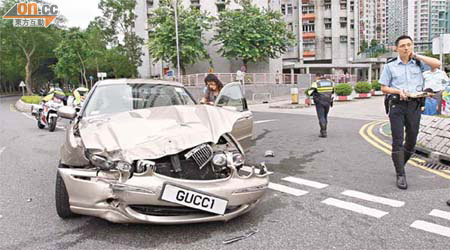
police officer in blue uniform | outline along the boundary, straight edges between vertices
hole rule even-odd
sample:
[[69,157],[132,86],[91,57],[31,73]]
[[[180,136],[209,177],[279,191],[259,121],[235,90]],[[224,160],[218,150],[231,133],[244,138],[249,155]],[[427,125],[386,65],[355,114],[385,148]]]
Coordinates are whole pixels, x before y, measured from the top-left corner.
[[407,184],[404,166],[414,152],[417,137],[420,123],[421,113],[421,104],[420,99],[414,98],[410,98],[410,94],[413,94],[422,91],[424,78],[423,80],[422,72],[434,68],[440,67],[440,61],[434,58],[415,54],[413,50],[413,42],[410,36],[403,35],[396,39],[395,44],[398,57],[385,65],[379,81],[382,86],[381,89],[383,93],[388,94],[389,106],[389,117],[392,135],[392,160],[396,171],[397,177],[396,183],[398,188],[403,189],[407,189]]

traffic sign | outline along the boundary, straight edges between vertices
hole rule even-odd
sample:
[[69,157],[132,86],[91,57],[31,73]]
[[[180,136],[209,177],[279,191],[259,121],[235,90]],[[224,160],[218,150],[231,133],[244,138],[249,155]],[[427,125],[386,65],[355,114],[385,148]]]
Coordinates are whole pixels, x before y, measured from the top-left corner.
[[89,78],[91,81],[95,78],[91,75],[90,74]]
[[23,82],[25,81],[21,81],[19,85],[20,88],[22,88],[22,96],[24,96],[24,90],[26,86],[27,85]]

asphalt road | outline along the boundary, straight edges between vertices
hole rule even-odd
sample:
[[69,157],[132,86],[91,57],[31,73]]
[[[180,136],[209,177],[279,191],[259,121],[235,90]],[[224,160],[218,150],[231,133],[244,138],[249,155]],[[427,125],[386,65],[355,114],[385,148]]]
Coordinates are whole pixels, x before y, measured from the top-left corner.
[[[358,131],[370,121],[335,117],[329,118],[329,138],[318,138],[318,123],[316,116],[305,114],[282,114],[278,112],[255,112],[255,141],[247,155],[248,162],[256,164],[264,160],[272,173],[271,188],[259,206],[249,213],[226,223],[209,223],[171,226],[114,224],[92,217],[83,217],[67,220],[59,219],[54,207],[54,186],[60,146],[64,138],[64,130],[59,128],[54,132],[38,129],[35,121],[25,114],[15,111],[10,107],[15,98],[3,98],[0,102],[0,249],[324,249],[450,249],[450,237],[427,231],[434,229],[427,222],[442,226],[437,231],[443,234],[450,232],[450,220],[435,216],[440,211],[450,213],[450,208],[444,204],[450,197],[450,180],[431,172],[409,165],[407,171],[409,188],[405,191],[396,188],[394,171],[389,155],[367,142]],[[227,245],[222,244],[223,240],[242,235],[252,229],[258,229],[257,233],[243,240]],[[389,199],[372,201],[362,200],[368,194]],[[273,150],[276,155],[272,158],[264,157],[265,150]],[[293,177],[314,182],[293,183]],[[360,209],[356,213],[348,209]],[[376,133],[383,140],[388,140]],[[61,127],[68,123],[62,122]]]

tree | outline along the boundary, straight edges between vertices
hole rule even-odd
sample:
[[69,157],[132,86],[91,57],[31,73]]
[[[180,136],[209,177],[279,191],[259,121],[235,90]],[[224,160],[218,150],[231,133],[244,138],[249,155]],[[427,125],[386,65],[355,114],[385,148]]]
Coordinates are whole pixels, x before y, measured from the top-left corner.
[[[137,69],[142,63],[141,57],[142,53],[141,48],[144,40],[138,36],[134,31],[136,15],[133,13],[136,5],[136,0],[101,0],[99,4],[99,8],[103,13],[103,18],[99,19],[98,20],[105,29],[106,34],[109,38],[109,43],[115,46],[122,44],[124,50],[128,60],[128,64],[133,65],[132,73],[132,77],[137,76]],[[123,41],[119,41],[119,35],[123,35]]]
[[87,58],[91,56],[91,52],[88,45],[85,33],[79,30],[79,28],[70,28],[68,31],[64,32],[62,39],[57,47],[54,51],[58,60],[57,64],[55,66],[55,71],[58,77],[60,77],[69,80],[75,78],[77,78],[80,73],[85,83],[87,83],[86,72],[86,62]]
[[361,53],[366,51],[368,47],[368,44],[366,40],[362,40],[360,47],[360,51]]
[[[202,13],[196,9],[186,9],[177,1],[178,26],[180,58],[180,66],[183,76],[186,72],[185,67],[195,63],[200,60],[209,59],[209,56],[204,44],[208,43],[203,37],[203,33],[211,28],[212,17],[207,17],[206,13]],[[155,60],[171,61],[172,65],[177,65],[176,41],[175,30],[175,10],[171,0],[164,0],[160,2],[160,7],[151,13],[149,19],[149,40],[148,45],[151,56]]]
[[221,55],[229,59],[240,58],[246,67],[249,61],[255,62],[267,58],[279,58],[282,54],[286,52],[288,48],[295,45],[295,38],[293,34],[287,30],[287,26],[279,11],[263,10],[251,4],[250,1],[241,1],[242,9],[228,10],[222,11],[219,15],[219,21],[217,25],[217,33],[213,38],[221,47],[218,51]]
[[378,41],[376,39],[372,39],[370,43],[370,47],[377,47],[378,45]]

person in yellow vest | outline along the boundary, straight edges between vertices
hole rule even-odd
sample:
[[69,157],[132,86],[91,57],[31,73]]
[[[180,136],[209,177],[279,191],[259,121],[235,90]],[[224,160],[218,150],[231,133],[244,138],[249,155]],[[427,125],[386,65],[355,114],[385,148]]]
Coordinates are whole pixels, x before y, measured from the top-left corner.
[[74,101],[73,105],[76,106],[80,105],[83,100],[84,102],[84,100],[86,96],[89,91],[89,89],[85,87],[79,87],[73,91]]
[[331,80],[318,78],[318,80],[312,83],[310,88],[308,88],[305,92],[308,97],[312,96],[315,104],[317,116],[318,116],[320,128],[320,133],[319,137],[323,138],[327,137],[327,125],[328,121],[327,118],[330,107],[332,107],[333,103],[334,84]]
[[67,99],[64,92],[59,88],[55,88],[51,87],[49,92],[42,100],[45,102],[47,102],[51,100],[55,97],[63,101],[64,105],[66,105]]

